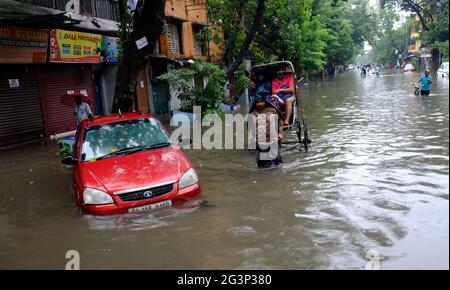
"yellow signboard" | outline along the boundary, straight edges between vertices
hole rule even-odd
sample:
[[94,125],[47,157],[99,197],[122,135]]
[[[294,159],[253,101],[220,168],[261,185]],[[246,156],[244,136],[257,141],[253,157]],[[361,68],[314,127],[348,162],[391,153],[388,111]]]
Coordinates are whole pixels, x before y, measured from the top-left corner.
[[76,63],[100,63],[100,55],[102,40],[102,35],[56,29],[52,29],[50,32],[50,61],[53,62]]

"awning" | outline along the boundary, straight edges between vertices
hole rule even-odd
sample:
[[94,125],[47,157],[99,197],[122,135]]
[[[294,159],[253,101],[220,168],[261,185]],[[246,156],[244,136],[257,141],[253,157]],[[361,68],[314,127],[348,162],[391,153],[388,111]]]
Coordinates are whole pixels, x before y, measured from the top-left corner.
[[36,28],[58,28],[71,27],[78,28],[82,30],[101,32],[113,34],[118,31],[117,22],[110,20],[97,18],[91,16],[75,14],[70,12],[29,4],[12,0],[0,0],[0,24],[9,25],[28,26],[32,26]]
[[28,4],[11,0],[2,0],[0,3],[0,24],[10,25],[31,26],[38,28],[47,28],[50,26],[72,25],[81,22],[66,16],[64,11],[38,6]]

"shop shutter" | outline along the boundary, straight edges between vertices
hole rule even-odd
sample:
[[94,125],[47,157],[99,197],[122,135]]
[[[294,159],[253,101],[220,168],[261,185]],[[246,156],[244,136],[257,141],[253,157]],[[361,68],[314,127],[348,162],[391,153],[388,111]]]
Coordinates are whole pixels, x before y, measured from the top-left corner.
[[[72,91],[86,90],[89,96],[95,99],[91,68],[89,64],[47,64],[39,68],[39,78],[41,85],[42,97],[45,107],[44,112],[45,128],[47,138],[52,134],[56,134],[69,131],[76,129],[76,120],[73,112],[73,108],[63,105],[60,101],[62,94]],[[89,106],[94,114],[95,108],[93,104]]]
[[29,140],[38,139],[43,132],[43,126],[40,100],[39,97],[39,88],[34,65],[0,65],[0,146]]

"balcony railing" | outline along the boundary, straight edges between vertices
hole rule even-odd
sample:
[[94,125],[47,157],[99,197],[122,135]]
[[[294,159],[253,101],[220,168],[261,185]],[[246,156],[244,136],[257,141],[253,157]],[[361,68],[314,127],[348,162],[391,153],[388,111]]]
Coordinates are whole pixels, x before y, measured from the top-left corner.
[[[80,0],[80,14],[90,15],[95,17],[117,21],[118,19],[118,4],[117,0]],[[46,7],[65,11],[65,7],[69,0],[15,0],[17,1],[34,5]]]

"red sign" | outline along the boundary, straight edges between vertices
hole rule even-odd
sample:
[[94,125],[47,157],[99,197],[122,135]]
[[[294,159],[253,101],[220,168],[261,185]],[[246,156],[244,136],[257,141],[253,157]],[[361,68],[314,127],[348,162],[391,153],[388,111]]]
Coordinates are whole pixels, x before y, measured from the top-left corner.
[[47,57],[47,49],[49,37],[48,29],[38,29],[17,27],[5,26],[0,25],[0,63],[19,63],[23,64],[34,63],[46,63]]

